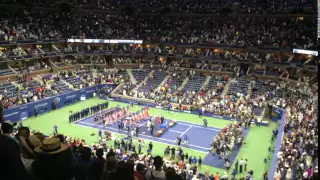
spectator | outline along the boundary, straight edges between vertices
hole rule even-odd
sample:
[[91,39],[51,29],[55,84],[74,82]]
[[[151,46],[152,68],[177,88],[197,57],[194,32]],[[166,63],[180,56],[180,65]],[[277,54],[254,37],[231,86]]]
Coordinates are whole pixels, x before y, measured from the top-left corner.
[[104,176],[106,162],[104,158],[103,157],[103,149],[100,148],[96,150],[96,157],[91,165],[90,169],[89,180],[100,180],[105,177]]
[[145,178],[144,179],[145,175],[145,168],[146,168],[143,164],[139,163],[136,165],[136,171],[134,172],[134,176],[139,180],[144,180]]
[[13,137],[11,135],[13,132],[13,127],[17,124],[10,121],[4,121],[1,125],[2,134],[0,136],[0,147],[1,151],[0,156],[0,160],[2,168],[0,168],[1,180],[11,180],[18,179],[29,180],[33,179],[27,172],[21,160],[19,142]]
[[155,169],[151,169],[147,171],[146,176],[146,180],[166,180],[166,176],[164,171],[162,169],[163,161],[161,157],[159,156],[157,156],[153,158],[154,162],[155,163],[153,163],[155,167]]
[[67,145],[60,142],[61,141],[57,138],[48,138],[43,141],[42,146],[38,147],[35,149],[36,155],[36,159],[32,165],[34,173],[36,177],[45,180],[70,180],[73,175],[71,167],[71,152]]
[[34,153],[35,148],[40,146],[42,145],[42,141],[38,138],[42,135],[41,133],[37,133],[37,134],[32,135],[26,138],[21,138],[21,148],[24,149],[22,155],[22,160],[26,169],[27,169],[28,173],[31,174],[33,173],[32,168],[32,164],[35,159],[35,151]]
[[177,174],[176,173],[175,169],[170,167],[166,170],[165,176],[166,180],[183,180],[183,178]]
[[118,165],[117,166],[116,171],[115,173],[109,174],[108,179],[109,180],[116,180],[123,179],[130,180],[134,180],[133,164],[129,163],[125,163],[124,161],[120,161]]
[[80,148],[80,156],[76,157],[75,174],[75,180],[88,180],[89,176],[89,171],[90,167],[92,164],[91,153],[91,149],[88,147],[84,147]]

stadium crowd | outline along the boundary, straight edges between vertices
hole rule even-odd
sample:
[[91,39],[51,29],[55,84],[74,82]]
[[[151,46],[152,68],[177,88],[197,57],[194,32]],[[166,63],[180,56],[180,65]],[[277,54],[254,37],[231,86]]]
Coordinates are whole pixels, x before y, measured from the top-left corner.
[[[0,97],[1,97],[1,103],[5,109],[28,103],[33,102],[62,93],[70,92],[75,89],[79,89],[92,86],[98,84],[108,82],[112,79],[118,81],[122,78],[112,78],[110,72],[93,73],[91,72],[96,72],[97,68],[89,69],[82,68],[82,69],[66,72],[68,71],[59,71],[58,73],[54,73],[43,75],[41,79],[36,79],[30,75],[29,70],[19,75],[19,79],[13,83],[9,83],[9,86],[5,87],[3,93]],[[110,92],[110,88],[104,88],[99,90],[101,94],[106,94]]]
[[[290,48],[294,47],[301,48],[313,48],[316,44],[316,20],[293,18],[285,19],[269,17],[243,17],[215,18],[203,17],[199,18],[193,17],[171,17],[141,16],[109,15],[88,13],[67,14],[54,12],[36,11],[26,15],[31,21],[24,21],[25,17],[16,17],[14,20],[10,18],[1,24],[1,40],[8,41],[32,39],[65,39],[74,36],[89,38],[108,39],[142,39],[146,41],[157,42],[167,42],[196,44],[200,43],[244,47],[258,46],[263,47]],[[12,17],[12,14],[8,14],[7,17]]]
[[[103,174],[117,178],[123,177],[122,172],[130,172],[126,178],[134,178],[140,170],[146,171],[146,167],[155,167],[158,175],[164,179],[170,179],[170,172],[178,174],[189,179],[200,176],[197,169],[199,166],[195,159],[189,163],[180,161],[188,157],[182,157],[181,152],[175,159],[179,161],[166,161],[159,157],[155,157],[152,161],[152,154],[149,146],[147,154],[137,154],[131,155],[124,153],[127,148],[114,150],[110,146],[104,150],[98,150],[92,146],[91,147],[96,150],[96,155],[94,159],[89,158],[92,150],[81,143],[77,142],[80,147],[75,148],[72,145],[70,149],[65,145],[65,140],[59,140],[50,138],[45,140],[42,136],[39,140],[35,140],[37,133],[30,136],[30,131],[25,127],[19,128],[18,140],[24,148],[31,153],[30,157],[23,156],[23,163],[25,169],[20,165],[19,169],[23,175],[26,169],[37,177],[41,177],[44,179],[53,179],[50,177],[69,178],[73,176],[78,177],[78,173],[86,173],[85,177],[96,176]],[[263,101],[267,101],[274,106],[280,107],[286,109],[286,118],[283,139],[281,149],[278,154],[278,167],[275,175],[275,179],[293,179],[298,177],[300,179],[309,179],[314,178],[317,174],[317,142],[318,140],[316,100],[312,91],[307,89],[296,89],[278,84],[275,91],[261,97]],[[221,147],[221,141],[219,147],[218,145],[220,140],[234,142],[233,146],[240,146],[242,143],[241,137],[237,138],[225,139],[229,128],[225,126],[220,138],[213,143],[217,147],[212,149],[212,152],[218,154],[222,157],[228,157],[228,153],[217,149]],[[1,136],[1,138],[9,137],[12,132],[13,127],[10,121],[2,124],[1,128],[6,136]],[[4,143],[12,144],[8,148],[16,148],[10,155],[19,156],[17,143],[13,145],[8,138]],[[45,152],[45,148],[49,148],[54,145],[49,143],[55,143],[55,146],[62,148],[51,153]],[[75,161],[66,161],[64,157],[70,157],[72,153]],[[15,157],[11,164],[18,166],[18,162],[19,158]],[[41,166],[45,166],[56,167],[50,172]],[[106,174],[102,171],[104,162],[107,164]],[[165,172],[159,169],[165,163]],[[137,144],[137,150],[141,152],[141,145]],[[142,176],[148,180],[148,172],[151,170],[147,170],[147,174]],[[226,165],[226,171],[230,166],[227,160]],[[62,149],[71,152],[65,153],[61,153]],[[174,167],[172,171],[166,167],[170,166]],[[86,158],[82,159],[83,153],[86,153]],[[106,157],[102,156],[103,152],[107,153]],[[204,176],[211,177],[207,172]],[[30,151],[30,146],[36,149]],[[249,176],[245,176],[251,178],[250,174],[254,171],[250,171]],[[109,163],[112,163],[110,170]],[[93,170],[96,173],[90,174]],[[17,172],[10,175],[17,175]],[[148,165],[145,167],[140,164]],[[57,153],[61,155],[52,155]],[[51,163],[60,163],[55,165]],[[136,166],[136,172],[133,171]],[[247,103],[246,99],[242,100]],[[36,147],[41,145],[42,148]],[[31,161],[34,161],[31,166]],[[234,174],[234,169],[231,173]],[[237,126],[229,125],[233,127]],[[26,152],[22,151],[22,154]]]
[[[228,101],[225,105],[222,104],[223,107],[228,104],[229,108],[233,106],[231,102],[233,101],[237,103],[240,102],[239,106],[244,107],[245,111],[251,112],[252,111],[247,104],[253,104],[262,107],[261,102],[266,100],[271,101],[274,105],[286,108],[289,115],[285,130],[285,140],[282,147],[282,151],[278,154],[279,158],[279,167],[275,176],[279,178],[280,176],[289,179],[293,176],[304,177],[311,177],[316,168],[313,164],[317,159],[315,152],[317,139],[317,132],[316,127],[317,123],[315,117],[316,110],[315,109],[314,99],[309,99],[314,96],[313,92],[307,88],[297,89],[293,87],[287,87],[280,84],[271,83],[267,86],[273,86],[276,88],[271,88],[271,92],[263,93],[258,96],[258,99],[252,98],[248,98],[238,93],[229,94],[229,98],[219,99],[222,101]],[[224,115],[233,116],[238,116],[237,112],[230,111]],[[228,81],[228,77],[216,76],[217,80]],[[292,103],[297,101],[299,107],[301,107],[300,111],[297,110],[295,104]],[[241,115],[246,123],[249,117],[245,118],[245,114]],[[202,111],[210,111],[210,106],[206,107]],[[310,124],[309,124],[302,120],[304,115]],[[197,173],[192,173],[192,175],[198,176]],[[173,72],[168,71],[173,77]],[[215,154],[217,150],[212,149]],[[218,94],[218,91],[212,90]],[[194,102],[198,102],[195,98]],[[189,171],[184,171],[182,172],[186,173]],[[177,73],[178,77],[179,73]],[[241,105],[242,101],[243,105]]]
[[[121,94],[155,100],[157,105],[165,107],[177,102],[179,110],[185,110],[186,105],[191,105],[192,110],[199,110],[199,114],[207,112],[217,115],[238,118],[240,123],[227,125],[214,140],[211,152],[227,159],[224,174],[211,174],[201,169],[202,159],[186,153],[179,147],[167,148],[163,157],[152,155],[153,143],[146,145],[143,140],[133,144],[132,140],[114,139],[114,146],[107,146],[105,142],[110,133],[105,132],[106,138],[97,143],[90,145],[76,137],[72,138],[55,132],[55,136],[46,137],[41,132],[32,132],[21,124],[16,132],[15,124],[9,121],[2,122],[0,140],[0,161],[3,166],[0,170],[0,179],[9,180],[31,180],[35,179],[48,180],[132,180],[166,180],[185,179],[189,180],[208,179],[221,180],[238,179],[253,180],[254,167],[247,172],[246,160],[240,159],[240,169],[237,161],[234,169],[227,158],[234,146],[240,147],[243,142],[241,127],[248,127],[253,120],[258,127],[261,119],[254,117],[254,107],[265,108],[268,104],[285,109],[285,117],[284,132],[280,150],[277,154],[277,168],[273,178],[277,180],[318,180],[318,139],[317,96],[314,90],[304,85],[288,86],[283,83],[269,82],[254,89],[254,94],[247,94],[247,86],[243,85],[246,80],[242,79],[243,72],[238,72],[236,66],[222,66],[207,62],[196,62],[184,60],[176,60],[167,65],[161,63],[161,70],[157,69],[148,82],[139,81],[142,91],[130,82],[125,70],[117,69],[115,74],[100,69],[63,72],[42,78],[43,84],[36,81],[29,73],[37,68],[21,68],[15,71],[21,75],[19,80],[13,83],[1,84],[1,104],[6,108],[35,101],[68,91],[106,82],[124,83]],[[94,11],[80,13],[76,11],[65,13],[43,10],[33,10],[22,13],[1,13],[5,20],[0,22],[0,41],[64,39],[74,36],[79,37],[105,39],[141,39],[152,42],[191,44],[204,44],[243,47],[282,48],[314,48],[316,43],[316,20],[302,17],[284,18],[247,16],[212,17],[113,15],[95,12],[95,10],[114,11],[122,11],[122,7],[128,5],[137,12],[170,12],[183,13],[187,12],[219,14],[228,11],[246,14],[287,13],[291,7],[304,7],[315,13],[315,2],[311,0],[259,1],[223,1],[219,0],[187,1],[176,0],[172,1],[137,1],[69,0],[78,10],[85,9]],[[279,57],[272,57],[259,54],[245,53],[198,52],[193,48],[183,50],[158,47],[141,47],[113,46],[105,49],[147,51],[174,53],[178,52],[191,57],[204,54],[221,59],[255,60],[259,59],[281,61]],[[179,89],[186,77],[192,82],[204,80],[203,75],[194,71],[186,71],[182,68],[191,68],[234,72],[234,77],[224,76],[214,76],[210,87],[195,89]],[[20,56],[39,55],[39,51],[32,49],[25,50],[20,47],[15,47],[9,52],[0,50],[1,59]],[[108,104],[102,104],[70,115],[70,122],[107,108]],[[134,59],[126,57],[112,59],[113,64],[136,63],[149,63],[152,70],[157,61],[141,58]],[[80,45],[75,45],[62,48],[62,52],[75,52],[104,49]],[[52,1],[37,0],[32,2],[35,6],[56,8],[60,5]],[[76,63],[76,61],[68,59],[53,63],[57,66],[63,66]],[[238,87],[221,96],[230,77],[232,86]],[[144,79],[150,71],[144,72],[142,64],[141,71],[136,73],[137,77]],[[104,58],[96,57],[90,60],[102,65],[106,62]],[[40,62],[35,67],[50,69],[48,63]],[[20,4],[20,1],[3,0],[2,3]],[[161,79],[169,75],[167,82],[160,86]],[[273,68],[281,74],[289,73],[280,68]],[[111,93],[109,88],[98,90],[102,93]],[[256,79],[250,81],[252,87],[259,83]],[[266,172],[260,179],[268,180]],[[157,90],[154,86],[161,87]]]
[[[292,12],[296,9],[300,12],[302,7],[306,10],[305,13],[316,13],[316,8],[315,1],[311,0],[302,1],[298,0],[293,0],[275,1],[277,0],[263,1],[264,0],[255,1],[249,0],[245,2],[237,0],[225,2],[220,0],[216,0],[188,1],[177,0],[168,2],[164,0],[159,1],[133,0],[112,1],[96,0],[69,0],[66,2],[76,9],[93,10],[101,10],[107,12],[120,12],[124,10],[129,6],[135,11],[139,13],[158,12],[187,13],[202,13],[219,14],[224,12],[222,10],[228,9],[231,13],[242,14],[267,14],[278,13],[282,14]],[[40,0],[29,2],[34,6],[40,8],[57,8],[61,7],[60,2]],[[18,5],[22,3],[18,1],[3,0],[2,2],[6,4],[13,4]]]

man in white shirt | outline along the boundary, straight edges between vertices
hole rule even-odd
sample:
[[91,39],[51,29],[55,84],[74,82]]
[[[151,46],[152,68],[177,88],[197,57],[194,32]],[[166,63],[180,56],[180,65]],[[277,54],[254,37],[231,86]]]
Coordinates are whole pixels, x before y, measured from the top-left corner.
[[145,177],[146,175],[146,180],[166,180],[165,173],[162,169],[163,162],[161,157],[160,156],[156,156],[154,159],[154,163],[155,169],[150,169],[147,171]]
[[239,162],[239,173],[241,174],[243,172],[243,168],[244,162],[242,158]]

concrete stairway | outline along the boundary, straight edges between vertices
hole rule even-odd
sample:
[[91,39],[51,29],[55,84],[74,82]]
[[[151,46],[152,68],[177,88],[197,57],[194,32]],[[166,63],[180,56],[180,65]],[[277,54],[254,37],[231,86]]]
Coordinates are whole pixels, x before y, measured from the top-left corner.
[[41,77],[38,75],[39,76],[35,76],[34,79],[34,80],[38,81],[41,85],[44,85],[44,83]]
[[202,89],[206,88],[210,81],[212,77],[211,76],[207,76],[205,80],[200,89]]
[[54,72],[59,72],[60,71],[60,67],[55,64],[50,60],[49,61],[50,66]]
[[221,93],[221,97],[224,97],[227,93],[231,84],[231,79],[229,79],[224,88],[223,92]]
[[181,86],[177,88],[178,91],[182,90],[188,82],[190,77],[188,75],[183,81],[181,85],[179,85]]
[[247,93],[247,95],[251,95],[252,93],[252,88],[251,83],[249,83]]
[[52,45],[52,49],[57,52],[61,52],[59,48],[58,48],[54,45]]
[[22,85],[15,82],[11,82],[13,86],[14,85],[16,87],[18,87],[18,89],[23,89]]
[[148,82],[147,81],[152,75],[155,71],[153,70],[150,72],[149,73],[145,78],[142,82],[141,80],[141,84],[140,82],[134,89],[139,89],[144,82]]
[[136,84],[137,82],[132,73],[132,69],[127,69],[127,72],[129,76],[130,80],[132,84]]
[[41,48],[37,47],[36,49],[42,54],[46,54]]
[[168,80],[170,77],[170,75],[166,75],[168,76],[165,76],[161,83],[159,85],[156,89],[158,89],[162,87]]
[[14,70],[8,63],[8,68],[16,74],[20,74],[15,70]]

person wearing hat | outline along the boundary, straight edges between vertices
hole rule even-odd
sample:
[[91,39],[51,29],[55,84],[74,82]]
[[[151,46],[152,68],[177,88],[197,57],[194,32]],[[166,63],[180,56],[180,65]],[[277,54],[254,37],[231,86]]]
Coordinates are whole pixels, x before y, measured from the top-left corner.
[[32,167],[35,177],[39,179],[48,180],[68,180],[73,176],[72,172],[71,165],[72,156],[71,151],[67,144],[61,143],[59,138],[50,138],[43,140],[42,145],[35,148],[34,151],[36,155],[36,160],[33,162]]
[[[35,158],[34,153],[34,149],[37,147],[42,145],[41,141],[38,137],[37,135],[32,135],[26,138],[21,138],[20,143],[21,141],[21,148],[23,149],[22,154],[22,161],[27,171],[31,174],[32,172],[32,164]],[[40,134],[42,133],[37,133]]]
[[27,180],[32,179],[30,175],[27,172],[22,162],[20,152],[20,146],[18,141],[13,137],[10,135],[13,133],[13,129],[16,124],[10,121],[4,121],[1,125],[1,129],[2,133],[0,136],[0,144],[1,150],[0,157],[0,161],[3,166],[0,168],[1,180],[7,180],[20,179]]
[[17,134],[15,135],[16,139],[20,142],[21,148],[21,152],[25,158],[29,158],[33,156],[33,154],[26,144],[26,140],[30,135],[30,131],[28,127],[20,127]]
[[145,178],[146,176],[146,180],[165,180],[166,178],[165,173],[162,169],[163,161],[161,157],[160,156],[156,156],[155,158],[154,156],[154,163],[153,163],[155,167],[155,169],[149,169],[146,173]]

